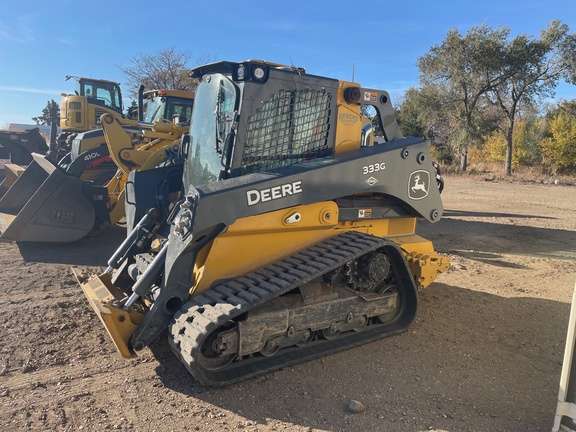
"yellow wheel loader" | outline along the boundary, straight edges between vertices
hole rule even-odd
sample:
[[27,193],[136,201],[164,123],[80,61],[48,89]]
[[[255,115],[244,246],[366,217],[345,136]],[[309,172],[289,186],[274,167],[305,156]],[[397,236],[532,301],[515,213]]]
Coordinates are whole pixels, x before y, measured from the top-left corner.
[[[130,358],[167,330],[172,350],[197,380],[208,386],[224,385],[405,331],[415,318],[419,288],[427,286],[449,267],[449,260],[436,253],[431,242],[415,234],[416,219],[438,222],[443,209],[427,142],[418,138],[403,138],[387,92],[363,87],[358,84],[308,74],[301,68],[251,60],[243,62],[218,62],[193,69],[193,75],[200,79],[189,134],[182,137],[180,152],[186,157],[183,165],[157,170],[131,172],[126,193],[127,237],[108,262],[108,270],[99,276],[76,275],[90,304],[106,328],[121,355]],[[384,137],[378,144],[363,127],[362,105],[373,106]],[[170,198],[179,196],[177,203],[169,205]],[[171,180],[181,175],[182,183]]]
[[0,199],[0,241],[72,242],[84,237],[97,234],[107,227],[116,223],[124,216],[124,202],[122,193],[128,173],[135,169],[152,169],[164,159],[175,161],[175,153],[172,149],[186,130],[193,109],[194,91],[153,90],[145,92],[140,88],[139,115],[144,121],[128,120],[109,113],[104,113],[98,123],[103,128],[78,134],[74,138],[70,152],[55,165],[49,158],[39,154],[32,154],[34,160]]
[[[8,152],[12,163],[23,166],[30,164],[33,160],[31,153],[45,154],[49,161],[54,165],[71,162],[70,155],[72,143],[78,134],[99,128],[99,120],[102,114],[107,113],[118,118],[123,118],[122,109],[122,98],[119,84],[111,81],[72,76],[66,76],[66,80],[73,78],[78,82],[74,94],[62,94],[60,105],[60,125],[62,132],[54,137],[50,136],[50,148],[36,129],[24,132],[0,131],[0,154]],[[100,133],[98,141],[88,140],[82,144],[83,151],[98,147],[105,144],[103,137]],[[103,158],[90,165],[101,165],[99,170],[103,169],[106,163],[111,164],[110,158]],[[90,179],[91,170],[92,166],[88,166],[83,174],[83,178]]]
[[[89,234],[93,235],[108,226],[118,223],[124,216],[124,192],[129,173],[134,170],[151,170],[161,166],[166,166],[183,163],[179,156],[179,139],[187,130],[189,126],[163,121],[156,121],[151,124],[144,124],[131,120],[122,120],[116,119],[106,113],[102,118],[103,131],[110,151],[110,155],[118,169],[115,175],[106,185],[106,193],[101,200],[108,202],[106,215],[107,217],[101,227],[94,226]],[[142,137],[135,146],[131,136],[126,131],[126,125],[142,129]]]
[[[67,152],[57,160],[57,165],[61,170],[86,180],[93,180],[97,183],[104,184],[116,170],[116,166],[110,154],[99,117],[97,124],[99,128],[75,134],[69,137],[69,145],[66,146]],[[163,120],[174,121],[181,125],[186,125],[192,111],[194,92],[174,90],[152,90],[144,92],[144,87],[140,86],[138,98],[138,120],[148,126]],[[123,123],[125,131],[130,134],[135,144],[142,138],[142,128],[128,119],[124,119]],[[110,111],[107,118],[122,119]]]
[[[123,105],[120,84],[112,81],[67,75],[66,80],[75,79],[76,87],[73,94],[61,93],[62,98],[60,104],[60,127],[62,131],[55,137],[50,136],[50,147],[45,145],[39,149],[37,145],[30,148],[30,139],[26,139],[28,146],[21,148],[26,154],[24,158],[20,157],[18,162],[13,160],[13,164],[26,165],[33,163],[32,152],[43,154],[48,161],[62,170],[86,180],[90,180],[96,175],[107,169],[109,179],[116,169],[106,150],[106,143],[100,128],[100,118],[104,113],[109,114],[116,118],[123,118]],[[0,134],[0,145],[4,144]]]

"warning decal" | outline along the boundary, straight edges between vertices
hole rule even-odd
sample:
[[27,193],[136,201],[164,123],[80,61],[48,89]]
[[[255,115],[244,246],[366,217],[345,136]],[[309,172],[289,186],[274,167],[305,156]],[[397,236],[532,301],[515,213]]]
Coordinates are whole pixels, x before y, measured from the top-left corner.
[[376,102],[377,100],[377,92],[365,91],[364,92],[364,101],[372,102]]

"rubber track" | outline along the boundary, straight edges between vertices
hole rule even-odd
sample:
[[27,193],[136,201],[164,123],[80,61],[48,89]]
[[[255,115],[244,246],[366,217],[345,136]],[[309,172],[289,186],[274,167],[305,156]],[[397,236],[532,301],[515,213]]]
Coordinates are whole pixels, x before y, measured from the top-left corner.
[[[201,347],[205,339],[216,329],[230,320],[332,270],[371,251],[387,246],[397,247],[390,241],[377,237],[357,232],[347,232],[320,243],[312,247],[245,276],[218,282],[212,289],[186,303],[175,316],[169,332],[169,340],[172,349],[195,378],[203,384],[209,386],[221,386],[242,380],[290,365],[339,351],[406,330],[414,318],[415,312],[415,300],[413,310],[408,312],[409,316],[390,325],[379,324],[369,326],[361,332],[347,332],[332,340],[315,340],[301,348],[295,347],[284,348],[272,357],[255,356],[236,361],[219,370],[206,370],[197,362]],[[414,295],[417,289],[413,285]]]

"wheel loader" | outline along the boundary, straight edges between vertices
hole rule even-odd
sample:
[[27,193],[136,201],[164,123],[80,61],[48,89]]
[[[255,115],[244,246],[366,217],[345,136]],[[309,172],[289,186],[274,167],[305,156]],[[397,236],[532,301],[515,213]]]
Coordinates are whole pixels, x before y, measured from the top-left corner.
[[[105,139],[100,118],[97,123],[100,128],[75,134],[69,138],[70,143],[66,154],[59,158],[57,165],[61,170],[86,180],[93,180],[100,184],[104,184],[116,170],[116,165],[110,155],[109,146]],[[194,96],[194,92],[175,90],[154,90],[144,91],[144,87],[140,86],[138,98],[138,121],[144,124],[144,128],[164,119],[170,121],[176,118],[182,127],[191,116]],[[122,123],[124,128],[136,145],[142,138],[143,127],[125,118]],[[120,121],[124,118],[109,112],[107,118],[114,118]]]
[[[148,101],[145,122],[119,118],[108,113],[102,115],[101,121],[102,129],[79,134],[74,140],[70,159],[63,159],[55,166],[44,155],[33,154],[34,160],[0,199],[0,241],[71,242],[87,236],[96,235],[106,228],[119,222],[124,216],[124,187],[129,171],[154,169],[157,165],[178,162],[177,151],[173,150],[181,136],[188,128],[185,119],[191,116],[195,92],[153,90],[143,94]],[[172,122],[165,120],[165,116],[176,117]],[[105,142],[103,146],[91,147],[101,141]]]
[[[443,209],[427,142],[421,139],[401,136],[388,93],[349,82],[308,74],[304,69],[251,59],[243,62],[218,62],[192,69],[199,81],[189,135],[184,135],[179,146],[185,164],[158,170],[131,172],[126,193],[127,237],[108,262],[106,272],[90,277],[74,272],[88,300],[122,356],[131,358],[166,331],[170,346],[196,380],[207,386],[225,385],[406,331],[416,316],[419,289],[428,285],[449,268],[449,260],[436,252],[431,242],[415,234],[416,219],[439,222]],[[385,139],[378,145],[364,129],[361,106],[374,106]],[[160,202],[157,196],[172,197]],[[182,182],[170,180],[181,175]]]
[[[60,126],[62,131],[56,138],[56,148],[49,151],[48,160],[66,171],[90,181],[97,173],[101,182],[106,177],[99,173],[104,170],[115,172],[113,163],[106,150],[107,146],[102,133],[100,119],[103,114],[110,114],[113,118],[124,119],[123,103],[120,84],[112,81],[67,75],[66,81],[72,78],[78,82],[74,94],[62,94],[60,106]],[[138,120],[149,123],[163,119],[171,120],[174,115],[190,116],[193,96],[187,91],[163,90],[152,90],[145,92],[142,85],[138,93]],[[149,105],[150,109],[145,108]]]
[[[30,164],[33,160],[31,153],[45,154],[49,161],[55,165],[64,165],[64,169],[76,157],[70,158],[73,142],[78,134],[99,128],[99,119],[102,114],[107,113],[119,118],[123,118],[122,109],[122,98],[119,84],[111,81],[72,76],[66,76],[66,80],[73,78],[78,82],[74,94],[62,93],[62,98],[60,104],[60,125],[62,132],[53,138],[49,147],[39,133],[38,129],[22,132],[0,131],[0,157],[2,152],[2,146],[8,152],[12,163],[23,166]],[[91,139],[82,143],[82,151],[89,150],[106,144],[101,133],[97,140]],[[111,164],[110,158],[103,157],[95,163],[102,169],[106,163]],[[87,166],[82,174],[85,179],[90,179],[91,169],[94,163]],[[79,154],[77,147],[75,157]],[[74,171],[79,172],[78,166]]]

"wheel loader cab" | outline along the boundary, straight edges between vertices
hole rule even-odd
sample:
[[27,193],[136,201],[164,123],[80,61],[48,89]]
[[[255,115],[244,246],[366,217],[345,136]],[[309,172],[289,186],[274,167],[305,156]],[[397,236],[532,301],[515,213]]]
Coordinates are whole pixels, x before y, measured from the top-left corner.
[[[449,267],[449,260],[437,254],[429,241],[415,234],[416,219],[438,222],[443,211],[426,140],[402,137],[387,93],[353,83],[307,74],[304,69],[253,60],[242,62],[220,62],[195,68],[192,75],[199,80],[188,138],[182,140],[182,152],[186,157],[182,170],[131,172],[126,195],[126,212],[130,233],[109,261],[106,273],[87,279],[78,276],[84,293],[122,355],[132,357],[168,328],[171,347],[192,374],[205,385],[223,385],[407,330],[417,310],[417,289],[427,286]],[[178,202],[167,207],[156,199],[180,193]],[[372,105],[374,114],[367,120],[362,105]],[[172,181],[174,173],[181,174],[182,183]],[[375,130],[381,137],[373,140]]]
[[143,117],[143,121],[150,124],[156,121],[163,119],[167,121],[172,121],[176,115],[180,118],[178,124],[185,126],[192,115],[194,93],[189,91],[167,90],[151,90],[143,94],[144,113]]

